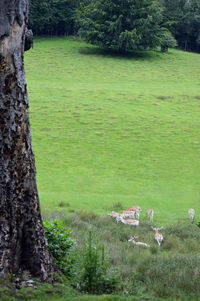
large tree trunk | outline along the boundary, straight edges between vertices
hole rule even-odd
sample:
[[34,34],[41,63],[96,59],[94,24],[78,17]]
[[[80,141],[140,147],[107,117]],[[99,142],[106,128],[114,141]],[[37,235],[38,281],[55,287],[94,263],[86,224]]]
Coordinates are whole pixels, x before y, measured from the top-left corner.
[[[28,103],[24,72],[24,54],[28,4],[28,0],[0,0],[0,277],[4,277],[8,273],[17,273],[19,270],[28,269],[32,274],[40,276],[43,280],[51,280],[52,275],[56,268],[49,250],[43,227],[36,184],[36,177],[34,157],[32,150],[28,111]],[[26,49],[30,48],[26,44]]]
[[166,46],[161,46],[161,52],[168,52],[168,47]]

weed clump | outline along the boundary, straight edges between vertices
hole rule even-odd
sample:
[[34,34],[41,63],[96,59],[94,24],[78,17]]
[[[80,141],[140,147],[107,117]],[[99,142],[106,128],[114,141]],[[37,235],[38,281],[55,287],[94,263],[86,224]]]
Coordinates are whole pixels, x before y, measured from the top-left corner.
[[117,210],[115,211],[119,210],[117,211],[123,210],[124,207],[123,206],[121,202],[115,202],[113,205],[113,210]]
[[70,207],[70,203],[69,202],[61,201],[58,203],[59,208],[60,207]]

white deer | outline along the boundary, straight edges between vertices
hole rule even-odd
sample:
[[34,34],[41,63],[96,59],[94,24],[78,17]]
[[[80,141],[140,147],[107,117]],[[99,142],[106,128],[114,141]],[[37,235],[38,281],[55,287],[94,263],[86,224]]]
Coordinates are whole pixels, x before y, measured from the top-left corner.
[[116,219],[117,222],[119,222],[119,221],[123,223],[124,224],[126,224],[134,226],[138,226],[139,224],[139,220],[129,219],[123,219],[123,218],[120,214]]
[[133,243],[134,245],[148,247],[149,249],[150,245],[147,244],[142,242],[136,242],[136,240],[138,237],[139,236],[134,236],[132,237],[128,240],[128,241]]
[[133,206],[133,207],[127,209],[127,211],[133,211],[135,216],[136,213],[136,216],[139,220],[140,214],[141,210],[142,212],[141,207],[137,206]]
[[191,208],[188,210],[188,212],[189,216],[192,223],[194,222],[194,220],[195,210]]
[[163,227],[159,228],[156,228],[152,227],[152,228],[155,232],[155,239],[157,242],[159,246],[160,247],[163,241],[163,235],[157,232],[162,229],[163,229]]
[[154,223],[153,222],[154,210],[153,209],[149,209],[147,215],[145,216],[150,218],[150,222]]

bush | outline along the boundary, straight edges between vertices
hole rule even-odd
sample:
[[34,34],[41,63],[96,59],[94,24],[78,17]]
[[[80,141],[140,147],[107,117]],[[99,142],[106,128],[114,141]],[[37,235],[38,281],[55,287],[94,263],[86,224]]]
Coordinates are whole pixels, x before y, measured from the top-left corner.
[[42,223],[44,224],[45,235],[48,241],[48,244],[51,252],[54,258],[56,263],[62,272],[67,276],[69,276],[71,268],[74,262],[74,260],[73,256],[70,252],[73,245],[75,241],[71,238],[70,233],[71,235],[71,230],[69,229],[65,229],[65,227],[62,221],[55,220],[53,221],[46,220]]

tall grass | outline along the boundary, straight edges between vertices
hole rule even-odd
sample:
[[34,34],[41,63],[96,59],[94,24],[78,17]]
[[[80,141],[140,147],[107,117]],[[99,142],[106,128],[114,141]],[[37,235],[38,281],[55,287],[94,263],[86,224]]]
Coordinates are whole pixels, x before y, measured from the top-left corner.
[[[140,226],[135,228],[124,224],[118,224],[110,218],[91,215],[87,212],[82,211],[78,215],[71,217],[66,217],[65,223],[72,228],[72,232],[77,241],[77,247],[80,254],[83,252],[85,243],[89,230],[96,234],[96,239],[105,246],[105,252],[108,256],[111,264],[111,269],[118,268],[120,276],[120,283],[115,293],[127,296],[158,298],[175,298],[172,300],[183,298],[194,298],[198,299],[200,295],[200,257],[199,253],[200,235],[200,229],[194,224],[180,222],[171,226],[167,226],[161,231],[164,237],[164,241],[161,247],[159,248],[154,238],[154,232],[148,222],[142,221]],[[135,245],[127,241],[132,235],[137,235],[139,241],[145,242],[149,244],[150,248]]]

